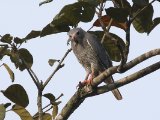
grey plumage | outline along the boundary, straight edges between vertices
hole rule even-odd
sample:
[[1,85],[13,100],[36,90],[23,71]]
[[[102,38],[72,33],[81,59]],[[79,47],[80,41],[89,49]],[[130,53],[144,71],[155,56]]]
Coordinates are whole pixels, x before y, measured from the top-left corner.
[[[79,28],[74,28],[68,32],[69,38],[69,39],[71,42],[71,46],[73,51],[79,62],[84,68],[86,70],[87,74],[85,79],[88,79],[88,77],[90,74],[94,77],[93,78],[100,74],[102,72],[106,69],[112,66],[112,63],[110,59],[108,54],[105,49],[101,44],[97,37],[94,35],[84,31],[83,29]],[[116,99],[121,100],[122,98],[122,97],[118,89],[116,89],[112,91],[112,92],[116,98]],[[112,76],[105,80],[105,83],[113,83],[114,81],[112,77]]]

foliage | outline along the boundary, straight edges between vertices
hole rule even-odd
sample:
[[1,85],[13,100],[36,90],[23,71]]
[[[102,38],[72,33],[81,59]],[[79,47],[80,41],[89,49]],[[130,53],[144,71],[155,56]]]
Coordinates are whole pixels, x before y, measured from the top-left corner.
[[[16,69],[18,68],[21,71],[27,70],[29,74],[35,83],[39,92],[43,92],[43,86],[35,75],[31,68],[34,62],[32,54],[25,48],[21,48],[21,45],[26,43],[27,41],[37,37],[45,37],[45,36],[63,32],[67,32],[73,27],[77,27],[80,22],[86,23],[93,22],[93,27],[100,27],[104,28],[114,26],[117,28],[120,28],[125,31],[127,37],[131,24],[138,33],[147,33],[147,34],[151,33],[154,28],[160,23],[160,17],[153,18],[154,12],[154,8],[152,4],[155,0],[149,3],[149,0],[132,0],[132,3],[130,3],[126,0],[113,0],[114,7],[105,8],[105,15],[99,14],[97,15],[101,17],[98,17],[94,22],[93,20],[97,11],[97,7],[100,11],[100,5],[108,1],[104,0],[100,1],[101,0],[79,0],[72,4],[65,5],[60,11],[52,20],[51,22],[44,26],[43,30],[31,30],[31,32],[23,38],[15,37],[8,33],[0,37],[0,59],[2,62],[4,57],[9,57],[11,62],[14,64]],[[10,86],[5,90],[1,90],[4,96],[9,99],[11,103],[0,104],[0,120],[4,120],[6,112],[6,110],[10,104],[14,103],[11,110],[18,114],[22,120],[38,120],[40,115],[41,114],[37,113],[33,116],[25,109],[29,103],[29,99],[24,87],[18,84],[14,84]],[[123,58],[122,54],[119,48],[120,45],[123,49],[123,53],[128,45],[129,44],[114,33],[108,32],[110,36],[105,36],[103,44],[105,48],[108,52],[110,56],[113,61],[120,62]],[[48,106],[52,109],[52,114],[48,113],[48,109],[44,112],[42,118],[46,120],[50,120],[55,119],[58,113],[58,106],[62,101],[57,101],[60,97],[56,98],[52,93],[47,93],[42,95],[49,100],[49,105],[45,108],[43,108],[43,112]],[[4,64],[0,65],[5,67],[13,83],[15,81],[15,77],[14,72],[6,63],[2,63]],[[101,40],[105,34],[106,31],[88,31],[97,36]],[[50,59],[48,62],[50,66],[53,66],[56,61],[59,65],[55,72],[62,66],[59,60],[54,59]],[[40,6],[44,4],[52,2],[52,0],[47,0],[40,3]],[[53,77],[49,77],[49,80]]]

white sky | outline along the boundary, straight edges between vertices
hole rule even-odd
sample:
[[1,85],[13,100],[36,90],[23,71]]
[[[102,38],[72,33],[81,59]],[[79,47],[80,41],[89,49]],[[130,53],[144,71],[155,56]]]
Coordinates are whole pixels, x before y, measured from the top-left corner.
[[[123,101],[117,101],[110,92],[102,95],[86,99],[84,103],[70,116],[69,120],[106,120],[104,119],[113,120],[134,120],[138,119],[151,120],[160,120],[159,112],[160,102],[159,104],[160,98],[159,92],[160,90],[160,81],[159,74],[160,70],[157,71],[135,82],[120,88],[120,90],[123,96]],[[24,37],[32,30],[40,30],[49,23],[65,4],[72,3],[76,2],[76,0],[64,0],[60,1],[54,0],[52,3],[44,5],[40,7],[37,5],[41,2],[38,0],[13,0],[0,0],[0,35],[5,35],[3,34],[9,33],[14,36]],[[28,43],[21,46],[28,49],[34,57],[34,62],[33,69],[39,78],[44,81],[50,75],[54,68],[50,67],[48,64],[48,59],[52,58],[59,59],[63,56],[66,50],[71,47],[66,45],[68,37],[66,33],[60,33],[41,38],[37,38],[27,42]],[[64,92],[64,97],[61,98],[62,102],[59,107],[60,110],[74,93],[76,90],[76,86],[80,80],[83,80],[85,75],[85,71],[77,61],[73,53],[70,53],[65,61],[65,66],[63,69],[59,70],[52,80],[48,85],[44,91],[44,93],[50,92],[57,96]],[[160,43],[158,35],[159,35],[160,27],[159,25],[148,37],[146,34],[140,34],[136,32],[132,27],[131,32],[131,46],[130,50],[129,59],[130,60],[148,51],[159,47]],[[24,86],[28,94],[30,99],[30,103],[27,108],[29,112],[33,115],[37,110],[36,101],[37,92],[36,88],[27,72],[19,72],[19,70],[15,70],[14,66],[6,56],[1,63],[5,62],[14,70],[16,79],[14,83],[18,83]],[[158,61],[159,57],[157,56],[146,61],[124,74],[118,74],[114,75],[115,81],[123,77],[141,69],[149,65]],[[8,86],[12,84],[7,72],[2,66],[0,69],[0,90],[5,90]],[[15,113],[11,112],[7,112],[5,120],[21,120]],[[112,27],[110,30],[125,39],[125,34],[122,30]],[[84,23],[79,24],[79,26],[86,30],[88,30],[93,22],[89,23],[90,24]],[[0,92],[0,103],[11,102],[7,99]],[[160,16],[158,8],[159,7],[158,2],[154,3],[155,11],[155,16]],[[44,106],[50,102],[44,98]]]

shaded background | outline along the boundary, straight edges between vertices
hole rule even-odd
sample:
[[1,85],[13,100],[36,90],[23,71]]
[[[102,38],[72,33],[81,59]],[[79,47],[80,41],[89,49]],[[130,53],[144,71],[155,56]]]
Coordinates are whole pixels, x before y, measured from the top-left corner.
[[[135,82],[125,86],[121,87],[120,90],[123,96],[123,100],[119,101],[115,100],[111,92],[105,94],[90,98],[86,99],[84,103],[72,114],[69,120],[102,120],[106,119],[111,120],[133,120],[137,119],[152,120],[159,120],[160,97],[159,93],[160,89],[160,76],[159,70]],[[13,0],[0,0],[0,35],[5,35],[3,34],[9,33],[14,36],[24,37],[32,30],[40,30],[48,24],[61,9],[65,4],[73,3],[77,0],[64,0],[60,1],[54,0],[51,4],[46,4],[40,7],[39,6],[40,0]],[[46,80],[51,73],[55,68],[48,65],[48,59],[52,58],[57,59],[61,59],[64,54],[70,47],[66,45],[68,37],[66,33],[60,33],[51,35],[41,38],[36,38],[29,41],[21,46],[28,49],[32,54],[34,58],[34,63],[32,68],[37,75],[39,79]],[[62,102],[59,106],[60,110],[74,93],[76,91],[76,87],[79,81],[84,79],[85,71],[77,61],[75,57],[72,51],[65,60],[65,67],[59,70],[51,81],[47,86],[43,93],[52,92],[55,96],[59,96],[62,92],[65,95],[61,98]],[[136,57],[148,51],[159,47],[160,44],[159,37],[160,26],[157,26],[150,34],[148,37],[147,34],[140,34],[135,31],[133,27],[131,29],[131,45],[130,49],[129,60],[131,60]],[[6,63],[11,67],[15,74],[15,82],[13,83],[18,83],[24,86],[28,94],[30,99],[30,103],[27,109],[33,116],[37,111],[37,104],[36,106],[37,98],[36,99],[37,93],[36,87],[27,72],[28,71],[21,72],[15,69],[14,65],[10,62],[9,58],[5,57],[2,61]],[[155,62],[159,61],[159,57],[157,56],[146,61],[130,70],[124,74],[115,74],[113,79],[117,80],[123,77],[139,70]],[[0,90],[6,89],[9,85],[13,84],[10,79],[8,74],[4,67],[0,67]],[[11,112],[7,112],[5,120],[21,120],[15,113]],[[112,27],[110,31],[122,37],[121,38],[125,39],[125,33],[124,31],[114,27]],[[159,9],[159,2],[153,3],[155,11],[154,12],[155,17],[160,16]],[[89,23],[80,23],[79,26],[86,30],[90,28],[93,22]],[[7,99],[0,92],[0,103],[11,102]],[[44,106],[50,102],[45,98],[43,98]],[[119,64],[114,62],[114,65]],[[98,17],[96,15],[95,19]]]

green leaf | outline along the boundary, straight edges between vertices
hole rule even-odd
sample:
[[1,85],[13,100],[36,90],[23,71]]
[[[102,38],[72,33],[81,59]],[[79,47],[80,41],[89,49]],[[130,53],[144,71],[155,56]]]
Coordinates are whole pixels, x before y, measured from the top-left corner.
[[5,34],[3,37],[2,35],[1,42],[8,43],[10,44],[12,41],[13,37],[9,34]]
[[95,12],[95,7],[87,3],[83,2],[80,2],[76,4],[79,4],[79,6],[81,10],[79,14],[80,16],[80,21],[85,22],[89,22],[93,19]]
[[57,115],[58,113],[58,105],[53,105],[52,117],[54,120]]
[[31,54],[27,49],[23,48],[22,48],[18,50],[12,50],[10,56],[11,61],[14,63],[16,68],[20,68],[18,69],[22,71],[25,69],[27,68],[25,67],[30,68],[31,68],[31,67],[33,63],[33,58]]
[[49,99],[51,103],[52,102],[55,102],[55,96],[51,93],[47,93],[43,95],[45,97]]
[[4,91],[1,91],[5,97],[6,97],[13,102],[23,107],[26,107],[29,103],[28,95],[27,94],[25,90],[21,85],[17,84],[14,84],[10,86]]
[[81,21],[84,22],[89,22],[93,19],[95,12],[95,7],[85,2],[75,2],[77,3],[67,5],[64,7],[62,9],[58,15],[53,19],[52,24],[58,25],[57,24],[61,25],[58,23],[63,23],[59,20],[65,19],[68,20],[65,22],[69,24],[67,25],[74,26]]
[[4,120],[6,112],[6,107],[5,109],[4,104],[0,104],[0,120]]
[[21,44],[25,41],[17,37],[15,37],[14,40],[15,43],[17,44]]
[[92,5],[86,2],[78,2],[64,6],[60,12],[56,15],[50,24],[49,24],[45,27],[43,29],[40,35],[41,37],[52,34],[63,32],[68,32],[70,29],[69,25],[70,26],[77,26],[77,25],[80,21],[85,22],[89,22],[93,19],[95,12],[95,7]]
[[133,3],[140,6],[146,6],[149,2],[149,0],[132,0]]
[[125,8],[115,8],[111,7],[107,9],[105,9],[107,15],[116,20],[120,22],[126,22],[127,20],[127,18],[129,14],[129,9]]
[[[133,25],[137,32],[141,33],[148,32],[152,25],[153,10],[153,9],[152,5],[150,5],[146,8],[134,19],[133,24]],[[134,4],[133,7],[132,13],[133,19],[134,17],[143,7],[138,6]]]
[[[52,120],[52,116],[48,113],[43,113],[43,115],[42,120]],[[35,116],[34,120],[39,120],[38,117],[40,116],[36,115],[35,114],[36,118]]]
[[59,61],[60,60],[53,59],[49,59],[48,62],[50,66],[53,66],[55,62]]
[[39,6],[40,6],[44,4],[52,2],[54,0],[46,0],[41,2],[40,1]]
[[56,25],[52,25],[52,23],[48,24],[46,27],[45,26],[41,32],[40,37],[44,37],[44,36],[57,33],[64,32],[68,32],[70,30],[69,26],[65,25],[61,25],[57,26]]
[[7,45],[3,47],[0,47],[0,60],[6,55],[10,55],[10,50],[9,50]]
[[[99,0],[77,0],[80,2],[86,2],[96,7],[97,6],[102,2]],[[106,0],[103,1],[105,2]]]
[[126,0],[112,0],[112,1],[114,4],[116,8],[129,8],[130,9],[131,7],[130,3]]
[[33,30],[23,39],[26,40],[27,40],[35,38],[40,36],[41,32],[42,31],[37,31]]
[[14,105],[12,108],[12,112],[13,111],[19,115],[21,119],[22,120],[33,120],[32,116],[30,114],[25,108],[18,105]]
[[[20,65],[19,63],[19,68],[22,72],[26,67],[31,68],[33,63],[33,58],[31,54],[27,49],[23,48],[22,48],[18,50],[19,57],[23,62],[22,61]],[[25,65],[23,63],[24,61]]]
[[10,56],[10,59],[14,64],[17,69],[19,66],[20,64],[21,66],[22,62],[20,59],[17,51],[13,51],[12,49]]
[[152,25],[148,31],[147,34],[151,34],[150,33],[160,22],[160,17],[158,17],[154,19]]
[[14,81],[14,77],[15,79],[14,74],[13,72],[7,64],[3,63],[4,66],[9,74],[12,81],[13,83]]
[[[112,37],[106,36],[104,41],[103,44],[103,45],[108,53],[110,57],[113,61],[119,62],[121,59],[121,54],[117,45],[117,41],[122,45],[120,46],[124,46],[123,48],[125,48],[125,43],[124,42],[120,37],[112,33],[110,33],[110,36]],[[104,32],[102,31],[90,31],[90,33],[94,34],[99,38],[97,39],[101,40],[104,34]]]
[[11,104],[12,103],[7,103],[5,104],[4,105],[5,109],[6,108],[10,106]]

